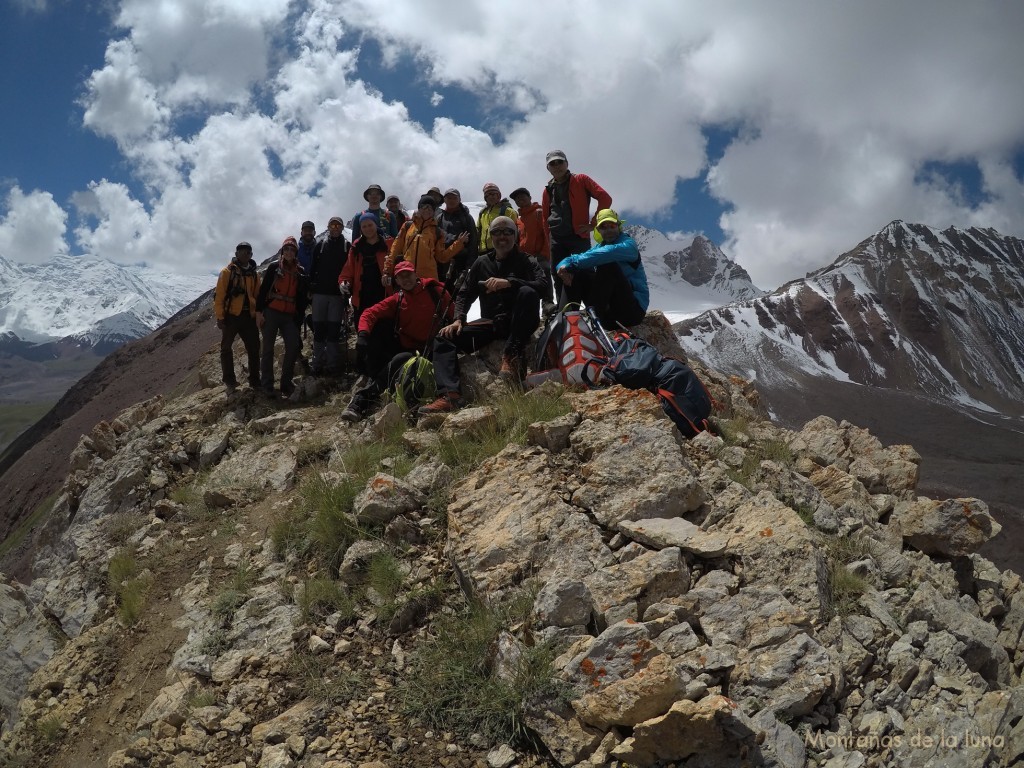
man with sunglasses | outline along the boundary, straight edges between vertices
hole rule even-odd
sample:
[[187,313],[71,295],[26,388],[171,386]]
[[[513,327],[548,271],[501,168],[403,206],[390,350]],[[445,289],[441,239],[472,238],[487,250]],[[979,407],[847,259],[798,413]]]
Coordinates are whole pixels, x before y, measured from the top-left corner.
[[[586,174],[569,172],[566,154],[561,150],[552,150],[546,154],[547,169],[552,175],[542,194],[542,208],[545,225],[548,231],[548,239],[551,244],[551,263],[556,265],[568,255],[587,251],[591,245],[590,235],[596,223],[596,214],[592,217],[590,212],[591,202],[596,201],[598,211],[612,207],[612,198],[599,184]],[[565,303],[560,279],[555,275],[555,287],[560,307]]]
[[582,253],[569,255],[556,264],[556,272],[563,284],[566,301],[584,303],[593,309],[601,323],[608,329],[637,325],[644,320],[649,302],[649,287],[637,243],[621,229],[624,222],[613,209],[602,209],[596,216],[596,239],[598,244]]
[[[455,301],[455,321],[440,330],[433,346],[433,357],[438,397],[435,402],[421,408],[419,415],[450,412],[466,404],[461,395],[457,356],[459,352],[477,351],[493,340],[506,339],[499,376],[507,382],[518,382],[522,377],[525,369],[523,354],[527,341],[539,323],[539,308],[545,273],[534,258],[520,251],[518,247],[518,228],[510,217],[500,216],[491,221],[489,231],[494,249],[481,254],[470,268],[467,279],[459,291]],[[468,310],[479,297],[481,320],[467,323]]]

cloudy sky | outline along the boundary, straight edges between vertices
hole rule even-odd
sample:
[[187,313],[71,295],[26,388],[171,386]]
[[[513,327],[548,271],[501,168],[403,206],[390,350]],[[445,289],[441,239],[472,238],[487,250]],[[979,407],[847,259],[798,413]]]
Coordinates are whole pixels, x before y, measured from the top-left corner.
[[0,150],[0,257],[41,263],[63,252],[210,274],[243,238],[267,256],[308,217],[322,229],[332,214],[348,218],[362,206],[362,189],[376,182],[411,206],[429,186],[459,187],[465,200],[480,200],[482,183],[494,180],[506,193],[524,184],[540,199],[546,150],[562,148],[573,170],[589,173],[606,188],[624,217],[687,238],[702,231],[749,271],[756,284],[769,289],[827,263],[894,219],[946,226],[985,226],[1024,237],[1024,45],[1024,3],[947,0],[825,2],[567,0],[512,4],[466,0],[440,5],[374,0],[0,0],[0,101],[5,120]]

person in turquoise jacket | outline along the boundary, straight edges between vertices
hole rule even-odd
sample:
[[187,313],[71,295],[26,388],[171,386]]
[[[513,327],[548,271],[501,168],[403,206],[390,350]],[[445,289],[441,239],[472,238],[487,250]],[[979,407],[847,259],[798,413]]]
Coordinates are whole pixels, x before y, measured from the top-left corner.
[[565,288],[559,308],[569,303],[582,303],[593,308],[602,324],[608,328],[627,327],[639,324],[645,317],[650,298],[648,283],[638,247],[635,241],[622,230],[623,221],[613,209],[603,209],[597,213],[595,238],[599,244],[583,252],[567,256],[556,265],[556,271]]

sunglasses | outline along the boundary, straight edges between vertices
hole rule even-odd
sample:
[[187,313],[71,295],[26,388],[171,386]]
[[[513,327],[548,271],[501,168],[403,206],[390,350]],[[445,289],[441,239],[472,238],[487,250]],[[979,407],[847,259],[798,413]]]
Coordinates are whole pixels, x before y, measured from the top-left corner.
[[548,162],[548,167],[564,165],[566,161],[561,159],[556,159]]
[[516,234],[516,230],[508,228],[498,228],[490,230],[491,236],[497,235],[502,236],[511,236]]

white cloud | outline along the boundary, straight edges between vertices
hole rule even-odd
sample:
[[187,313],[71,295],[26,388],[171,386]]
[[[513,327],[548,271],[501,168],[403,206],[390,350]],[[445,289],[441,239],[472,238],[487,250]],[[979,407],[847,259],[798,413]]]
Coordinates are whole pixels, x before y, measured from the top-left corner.
[[67,214],[54,200],[50,193],[36,190],[26,194],[17,186],[13,186],[6,199],[6,213],[0,221],[0,256],[10,260],[26,263],[46,263],[55,256],[69,252],[64,237],[67,226]]
[[[429,186],[457,186],[468,201],[478,198],[483,181],[495,181],[505,191],[524,184],[539,200],[547,149],[564,148],[574,170],[589,173],[611,193],[616,209],[629,219],[670,209],[677,180],[698,177],[708,166],[702,127],[737,126],[741,134],[709,172],[709,188],[730,210],[722,219],[727,251],[767,288],[821,266],[896,217],[936,225],[981,225],[1024,236],[1024,201],[1009,160],[1024,144],[1024,100],[1017,97],[1024,56],[1017,32],[1024,27],[1024,5],[924,0],[895,4],[873,0],[860,3],[656,1],[627,5],[606,0],[567,0],[510,20],[505,7],[467,0],[455,15],[429,12],[419,5],[358,0],[309,0],[290,9],[287,1],[123,0],[117,20],[128,36],[109,43],[105,66],[89,78],[86,125],[117,140],[149,198],[139,201],[103,182],[92,187],[99,217],[75,231],[83,248],[112,252],[127,237],[126,261],[169,259],[181,270],[205,271],[219,264],[239,238],[268,253],[305,218],[349,217],[362,205],[361,190],[371,181],[411,202]],[[414,55],[423,79],[406,86],[423,90],[434,107],[459,106],[441,92],[452,84],[477,95],[484,114],[497,105],[525,111],[526,118],[497,124],[498,142],[481,130],[442,117],[424,129],[412,120],[398,93],[382,93],[356,79],[357,52],[342,45],[352,31],[380,40],[386,68],[402,54]],[[988,199],[974,208],[955,187],[919,172],[931,160],[979,163]],[[201,127],[190,135],[175,135],[174,126],[184,118]]]

